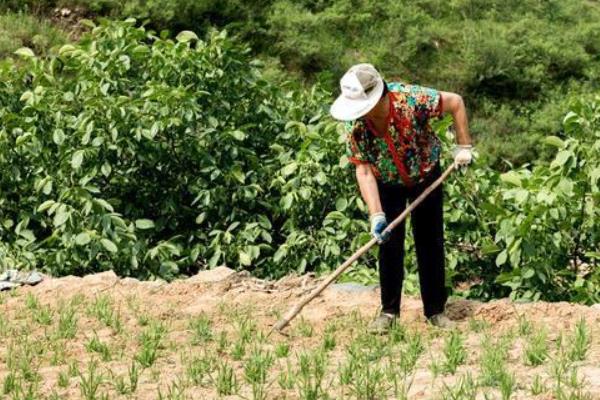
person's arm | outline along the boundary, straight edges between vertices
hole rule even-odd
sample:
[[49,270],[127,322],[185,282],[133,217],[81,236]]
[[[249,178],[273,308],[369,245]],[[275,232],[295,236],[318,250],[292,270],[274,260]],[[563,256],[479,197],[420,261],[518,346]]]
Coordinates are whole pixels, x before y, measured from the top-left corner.
[[368,163],[363,163],[356,165],[356,176],[362,197],[368,207],[369,213],[371,216],[378,213],[383,213],[379,195],[377,183],[376,179]]
[[456,140],[459,145],[472,145],[468,127],[468,121],[466,109],[464,102],[461,96],[455,93],[440,91],[443,112],[449,112],[453,118],[456,135]]

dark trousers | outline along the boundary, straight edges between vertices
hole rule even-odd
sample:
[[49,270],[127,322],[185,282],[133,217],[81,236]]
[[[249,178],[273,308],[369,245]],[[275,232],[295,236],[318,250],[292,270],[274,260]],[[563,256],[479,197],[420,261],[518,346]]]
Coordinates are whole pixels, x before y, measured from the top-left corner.
[[[422,301],[424,306],[424,313],[427,318],[444,311],[447,295],[445,284],[445,268],[443,218],[443,191],[441,185],[436,189],[411,213],[411,222],[416,252]],[[382,311],[388,313],[399,314],[402,285],[404,274],[404,253],[405,224],[402,223],[395,228],[387,242],[380,246],[379,255],[379,273],[381,292]],[[410,188],[399,185],[378,184],[380,198],[383,210],[389,223],[399,215],[406,207],[407,201],[411,202],[441,174],[439,164],[430,173],[424,181]]]

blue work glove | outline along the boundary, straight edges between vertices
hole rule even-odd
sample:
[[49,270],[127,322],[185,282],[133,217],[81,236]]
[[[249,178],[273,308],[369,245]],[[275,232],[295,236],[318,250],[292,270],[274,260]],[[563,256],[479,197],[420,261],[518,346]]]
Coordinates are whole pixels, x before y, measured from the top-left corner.
[[370,216],[371,231],[371,235],[376,239],[378,244],[382,244],[388,240],[390,235],[390,232],[384,230],[388,226],[385,214],[386,213],[380,212],[374,214]]

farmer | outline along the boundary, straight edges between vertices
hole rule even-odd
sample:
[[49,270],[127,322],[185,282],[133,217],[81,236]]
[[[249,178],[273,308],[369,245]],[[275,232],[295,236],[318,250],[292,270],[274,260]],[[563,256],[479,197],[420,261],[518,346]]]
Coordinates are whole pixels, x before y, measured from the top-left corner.
[[[381,291],[381,312],[369,326],[372,333],[386,333],[399,315],[404,267],[403,263],[405,228],[404,222],[389,234],[383,229],[405,209],[407,201],[412,201],[441,175],[440,165],[441,145],[430,124],[431,119],[441,117],[445,111],[452,114],[458,144],[454,150],[454,162],[457,167],[467,166],[472,161],[471,144],[466,111],[462,98],[457,94],[399,82],[385,82],[375,68],[369,64],[359,64],[350,68],[340,80],[341,94],[329,109],[334,118],[348,122],[348,158],[356,167],[356,176],[361,194],[369,210],[371,233],[380,246],[379,255],[379,276]],[[454,324],[444,313],[446,300],[442,186],[438,186],[412,213],[412,228],[416,251],[421,292],[425,316],[431,324],[444,328],[451,328]]]

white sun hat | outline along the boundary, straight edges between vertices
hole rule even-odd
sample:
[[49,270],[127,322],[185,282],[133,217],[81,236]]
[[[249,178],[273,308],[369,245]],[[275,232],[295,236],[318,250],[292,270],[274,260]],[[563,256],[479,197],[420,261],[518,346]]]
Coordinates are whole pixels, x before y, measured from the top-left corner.
[[353,66],[348,70],[340,80],[341,94],[334,102],[330,109],[331,115],[336,119],[344,121],[356,120],[369,112],[376,104],[380,100],[384,87],[383,79],[373,65],[366,63],[362,63]]

